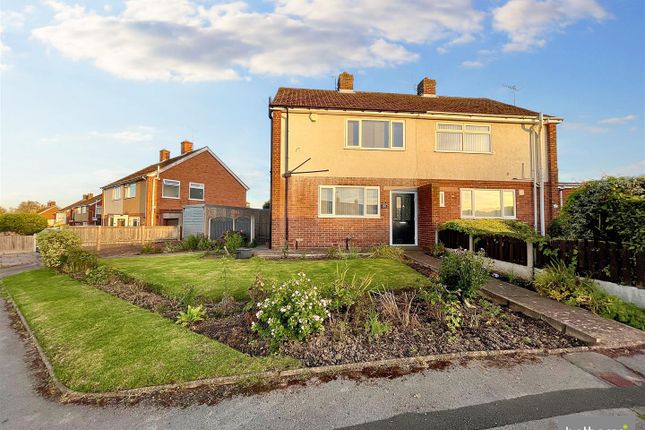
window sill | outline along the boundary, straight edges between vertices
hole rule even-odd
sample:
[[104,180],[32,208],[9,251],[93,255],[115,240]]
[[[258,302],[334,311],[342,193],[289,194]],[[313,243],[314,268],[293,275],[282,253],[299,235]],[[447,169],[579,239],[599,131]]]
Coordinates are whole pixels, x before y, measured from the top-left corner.
[[359,215],[353,216],[355,215],[330,215],[318,214],[318,218],[337,219],[379,219],[381,218],[380,214],[376,215],[362,215],[364,216]]
[[180,197],[172,197],[162,196],[164,195],[160,196],[165,199],[181,200],[180,199]]
[[435,149],[434,152],[443,153],[450,153],[469,154],[477,154],[488,155],[492,155],[495,153],[492,151],[488,152],[484,152],[464,151],[459,151],[441,150]]
[[204,199],[198,199],[190,198],[187,200],[192,201],[200,201],[202,202],[206,200]]
[[468,217],[464,216],[461,216],[460,219],[492,219],[511,220],[517,220],[517,218],[516,216],[510,217],[478,217],[472,216]]
[[385,151],[402,152],[406,150],[406,148],[405,147],[401,148],[375,148],[357,147],[345,146],[344,149],[351,150],[355,150],[376,151]]

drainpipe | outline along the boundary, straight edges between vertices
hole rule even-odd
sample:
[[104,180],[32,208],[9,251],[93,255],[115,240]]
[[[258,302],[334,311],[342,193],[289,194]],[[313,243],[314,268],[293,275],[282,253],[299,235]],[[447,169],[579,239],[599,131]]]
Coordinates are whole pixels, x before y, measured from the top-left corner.
[[289,224],[288,209],[289,207],[288,202],[289,180],[290,175],[289,168],[289,109],[287,106],[286,110],[285,133],[285,158],[284,162],[285,194],[285,216],[285,246],[288,250],[289,244]]
[[543,113],[539,112],[539,123],[538,142],[540,146],[540,178],[540,221],[541,235],[544,236],[546,232],[545,219],[545,196],[544,183],[545,185],[544,176],[544,171],[542,158],[543,150],[544,148],[544,154],[546,154],[546,145],[543,147],[541,138],[542,134],[543,126],[544,122]]
[[538,181],[537,174],[537,163],[536,146],[537,148],[536,139],[536,135],[534,132],[534,127],[535,126],[531,127],[532,132],[530,137],[531,149],[531,157],[533,185],[533,202],[534,228],[537,233],[538,229],[538,214],[537,191],[537,185]]

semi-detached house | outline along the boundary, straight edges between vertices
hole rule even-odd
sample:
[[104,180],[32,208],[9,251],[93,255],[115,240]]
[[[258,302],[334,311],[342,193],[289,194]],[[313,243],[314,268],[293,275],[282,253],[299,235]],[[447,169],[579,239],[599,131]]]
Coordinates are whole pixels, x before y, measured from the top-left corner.
[[397,245],[429,245],[435,242],[435,234],[440,223],[451,219],[494,218],[520,220],[542,230],[556,214],[559,206],[556,137],[556,126],[563,120],[527,109],[484,98],[437,96],[435,80],[425,78],[417,85],[417,94],[401,94],[354,91],[352,74],[341,73],[336,90],[280,88],[270,104],[271,128],[271,194],[272,248],[285,246],[324,247],[348,243],[364,246],[383,243]]
[[159,161],[102,187],[103,191],[103,218],[105,226],[181,225],[183,206],[191,204],[206,204],[245,207],[247,186],[219,157],[207,147],[193,150],[193,142],[182,141],[180,155],[170,158],[170,151],[163,149],[159,151]]

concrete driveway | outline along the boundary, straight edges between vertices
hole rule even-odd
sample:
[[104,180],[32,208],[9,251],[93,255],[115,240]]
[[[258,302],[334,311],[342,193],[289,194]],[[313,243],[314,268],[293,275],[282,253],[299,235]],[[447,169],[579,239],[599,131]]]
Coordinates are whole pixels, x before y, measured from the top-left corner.
[[[558,416],[582,412],[589,414],[636,416],[637,406],[645,406],[645,389],[637,386],[616,387],[595,375],[589,364],[595,357],[577,356],[576,360],[559,357],[545,357],[536,362],[512,365],[508,367],[492,366],[483,361],[473,361],[464,366],[456,365],[443,371],[435,370],[394,379],[378,379],[361,382],[338,380],[324,384],[289,388],[259,395],[235,397],[213,406],[194,406],[186,408],[120,407],[101,407],[59,404],[39,396],[32,387],[34,380],[24,360],[25,348],[21,339],[10,327],[7,312],[0,309],[0,429],[114,429],[118,428],[173,429],[327,429],[351,426],[355,428],[431,428],[470,429],[481,428],[556,429]],[[623,361],[634,367],[643,366],[645,357],[641,355]],[[615,366],[626,375],[631,371],[618,361],[612,360],[601,365]]]

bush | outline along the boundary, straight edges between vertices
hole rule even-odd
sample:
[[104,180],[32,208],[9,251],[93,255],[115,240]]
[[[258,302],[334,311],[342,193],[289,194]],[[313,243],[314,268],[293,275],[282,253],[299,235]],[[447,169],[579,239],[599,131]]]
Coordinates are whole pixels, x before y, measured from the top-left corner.
[[429,246],[426,250],[426,252],[430,255],[434,257],[440,257],[446,254],[446,249],[445,245],[441,242],[438,242],[440,243],[433,244]]
[[373,258],[386,258],[396,260],[402,260],[405,251],[401,248],[382,244],[373,247],[370,251],[370,256]]
[[84,279],[85,282],[91,285],[98,286],[107,285],[111,283],[115,280],[119,278],[119,272],[116,270],[108,266],[98,266],[88,271]]
[[43,261],[46,266],[58,269],[62,269],[67,260],[68,255],[71,251],[80,250],[80,240],[78,236],[71,231],[62,229],[64,230],[48,230],[37,235],[37,242]]
[[321,296],[328,300],[330,310],[342,310],[347,311],[361,299],[367,296],[371,290],[371,286],[373,277],[369,276],[359,279],[354,274],[350,280],[347,275],[349,269],[345,268],[342,272],[338,267],[337,269],[336,278],[332,281],[321,288]]
[[182,249],[186,250],[195,251],[206,251],[211,250],[215,248],[215,244],[203,235],[190,235],[182,241]]
[[29,213],[10,213],[0,215],[0,232],[13,232],[22,235],[32,235],[40,232],[48,226],[46,218],[42,217],[41,215]]
[[464,301],[475,296],[480,288],[485,284],[488,279],[491,266],[491,261],[486,258],[483,251],[476,253],[462,250],[448,253],[443,257],[439,275],[441,282],[446,289],[449,295],[459,300]]
[[65,262],[62,268],[64,272],[72,274],[86,274],[90,271],[98,267],[98,259],[96,255],[80,248],[73,248],[68,251]]
[[593,280],[586,278],[580,278],[576,276],[574,265],[567,266],[564,262],[560,261],[547,267],[535,276],[534,285],[539,294],[570,305],[581,307],[606,318],[616,320],[642,330],[645,329],[645,309],[641,308],[636,305],[613,296],[600,289]]
[[230,255],[234,255],[238,248],[242,247],[249,242],[246,236],[243,232],[235,231],[227,231],[217,240],[215,245],[217,249],[221,250]]
[[328,301],[321,298],[318,289],[304,273],[299,273],[296,277],[279,285],[274,283],[269,289],[267,299],[257,304],[258,310],[256,314],[257,322],[252,323],[252,329],[262,336],[270,339],[274,345],[287,340],[304,340],[307,336],[324,330],[323,321],[329,317]]
[[474,236],[483,236],[487,235],[494,236],[501,236],[517,238],[531,242],[537,240],[537,234],[534,229],[527,224],[522,222],[513,220],[491,219],[458,219],[445,222],[439,226],[439,230],[451,230]]
[[381,335],[389,333],[392,329],[392,325],[388,322],[384,322],[380,321],[378,313],[373,309],[368,315],[367,319],[365,323],[365,331],[368,335],[373,338],[377,338]]
[[188,305],[185,311],[181,311],[177,318],[176,323],[185,327],[193,326],[192,325],[197,322],[202,321],[206,318],[206,312],[202,304],[195,306]]
[[585,183],[569,195],[558,220],[561,227],[561,235],[567,239],[593,239],[614,242],[622,242],[630,249],[637,251],[645,251],[645,175],[637,177],[609,177]]

